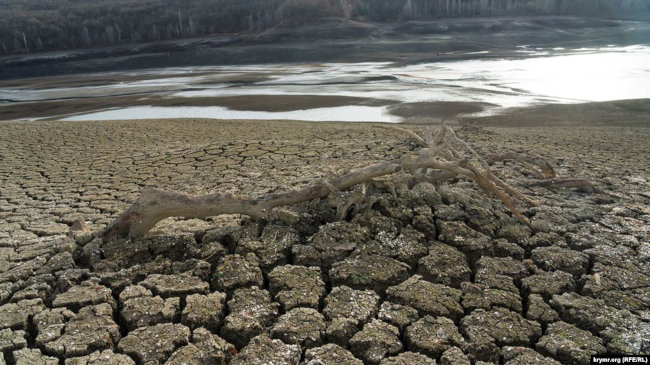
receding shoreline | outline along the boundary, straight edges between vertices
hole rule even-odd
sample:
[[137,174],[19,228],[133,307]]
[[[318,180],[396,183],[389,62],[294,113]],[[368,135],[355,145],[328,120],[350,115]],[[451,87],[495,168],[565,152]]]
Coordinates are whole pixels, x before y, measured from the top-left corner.
[[271,95],[217,97],[167,98],[154,96],[142,97],[135,95],[99,97],[66,100],[14,103],[4,106],[0,105],[0,120],[17,120],[25,118],[45,118],[55,120],[60,116],[84,113],[114,108],[123,108],[133,106],[160,106],[165,107],[188,106],[220,106],[235,110],[244,110],[277,112],[352,105],[373,106],[391,106],[388,113],[403,118],[403,124],[437,125],[443,120],[449,123],[474,123],[481,126],[507,127],[554,126],[607,126],[650,127],[650,99],[638,99],[570,104],[552,104],[506,109],[502,109],[500,114],[482,117],[471,115],[483,111],[492,105],[479,102],[433,102],[399,103],[389,100],[340,96],[296,95],[269,96]]

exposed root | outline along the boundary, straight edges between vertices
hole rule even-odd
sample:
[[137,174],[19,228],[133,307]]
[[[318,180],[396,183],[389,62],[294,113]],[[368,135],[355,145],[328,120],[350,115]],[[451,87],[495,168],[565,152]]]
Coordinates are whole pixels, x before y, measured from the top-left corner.
[[556,174],[554,170],[551,166],[546,160],[539,156],[527,154],[511,152],[495,155],[487,159],[488,164],[492,164],[496,162],[507,160],[513,160],[523,162],[527,164],[531,164],[538,167],[541,171],[542,175],[544,179],[551,179],[556,177]]
[[[401,128],[393,127],[395,129],[408,132],[420,144],[426,143],[426,148],[422,148],[418,154],[409,154],[397,159],[368,166],[330,179],[318,181],[304,188],[281,193],[272,193],[257,197],[234,196],[229,194],[214,194],[195,196],[156,189],[145,190],[130,208],[115,220],[103,233],[104,242],[116,236],[143,236],[160,220],[169,217],[203,218],[225,214],[242,214],[258,219],[267,219],[273,208],[283,206],[289,206],[319,198],[324,198],[333,193],[337,193],[359,184],[370,182],[376,178],[398,172],[402,170],[412,172],[436,170],[443,173],[434,172],[429,175],[431,179],[442,180],[460,176],[464,176],[473,180],[485,191],[498,197],[513,213],[522,222],[532,229],[532,225],[518,210],[506,193],[530,203],[534,203],[493,175],[490,171],[487,163],[470,147],[456,136],[453,130],[443,124],[436,133],[425,139],[412,132]],[[363,202],[364,196],[359,196],[338,205],[338,215],[340,219],[351,209],[358,209]]]
[[572,188],[576,188],[580,191],[587,193],[605,193],[605,192],[595,187],[592,183],[588,181],[583,179],[567,178],[552,178],[539,181],[532,182],[528,184],[528,187],[555,187]]

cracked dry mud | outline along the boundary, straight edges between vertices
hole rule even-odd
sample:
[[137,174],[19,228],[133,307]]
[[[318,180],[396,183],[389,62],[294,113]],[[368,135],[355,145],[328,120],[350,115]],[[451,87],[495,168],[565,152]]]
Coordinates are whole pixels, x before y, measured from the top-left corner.
[[232,215],[204,220],[166,219],[149,236],[134,240],[118,240],[103,244],[90,233],[104,227],[147,186],[194,193],[221,192],[256,194],[289,189],[349,169],[400,156],[415,148],[402,133],[367,124],[355,124],[184,120],[86,123],[20,122],[0,123],[0,364],[364,364],[587,364],[592,353],[650,353],[650,208],[649,181],[650,129],[602,127],[493,128],[462,134],[481,154],[509,151],[532,151],[545,156],[561,176],[585,177],[610,194],[586,194],[567,189],[525,188],[536,175],[523,164],[508,161],[493,165],[495,173],[542,204],[522,211],[537,229],[535,233],[517,222],[498,200],[486,197],[470,181],[462,180],[433,184],[417,181],[403,173],[387,179],[389,187],[369,186],[374,204],[336,223],[334,210],[323,200],[284,209],[284,220],[261,225]]

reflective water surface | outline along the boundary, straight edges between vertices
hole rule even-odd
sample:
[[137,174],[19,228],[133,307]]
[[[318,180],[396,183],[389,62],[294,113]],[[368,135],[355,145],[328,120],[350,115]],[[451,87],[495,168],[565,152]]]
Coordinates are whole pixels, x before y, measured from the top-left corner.
[[[506,59],[492,58],[489,51],[477,52],[474,59],[409,65],[398,65],[391,63],[354,63],[286,64],[174,68],[100,74],[110,76],[113,81],[98,85],[48,88],[8,87],[0,89],[0,99],[17,102],[132,95],[139,97],[138,105],[75,115],[59,115],[61,120],[90,120],[159,118],[286,119],[318,121],[365,121],[398,122],[401,118],[390,114],[391,109],[404,103],[449,102],[488,103],[489,107],[478,114],[484,115],[497,114],[505,108],[551,103],[573,103],[643,98],[650,98],[650,46],[642,45],[568,49],[557,47],[547,49],[521,45],[514,51],[522,57]],[[293,110],[246,110],[240,105],[236,111],[220,104],[191,106],[191,98],[218,98],[247,95],[252,100],[256,95],[299,96],[341,96],[383,101],[361,105],[314,105],[304,108],[298,106]],[[190,106],[161,106],[161,100],[189,101]],[[159,100],[152,106],[146,106],[148,96]],[[99,76],[90,74],[82,76],[90,79]]]

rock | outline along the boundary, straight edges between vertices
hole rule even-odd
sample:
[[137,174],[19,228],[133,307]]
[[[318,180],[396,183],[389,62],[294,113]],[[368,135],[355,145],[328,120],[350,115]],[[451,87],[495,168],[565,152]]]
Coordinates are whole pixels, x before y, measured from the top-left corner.
[[252,339],[249,344],[240,351],[231,361],[230,365],[268,364],[279,365],[298,365],[301,357],[301,348],[297,345],[286,345],[280,340],[273,340],[264,335],[260,335]]
[[467,260],[470,264],[475,263],[478,259],[484,255],[490,255],[493,251],[493,245],[489,237],[469,227],[464,222],[447,222],[440,220],[436,220],[436,227],[439,233],[438,238],[440,241],[454,247],[466,255]]
[[72,252],[63,252],[57,254],[50,258],[46,264],[39,269],[36,273],[38,275],[49,273],[54,273],[60,271],[77,268],[76,266]]
[[216,332],[223,317],[223,312],[225,308],[226,295],[218,292],[214,292],[207,295],[195,294],[187,296],[186,301],[186,305],[182,312],[181,324],[182,323],[191,328],[195,328],[204,327]]
[[43,311],[35,316],[33,320],[37,330],[36,344],[44,348],[47,354],[69,357],[88,355],[97,350],[112,349],[120,338],[120,328],[113,320],[113,309],[107,302],[96,305],[81,308],[77,314],[62,308]]
[[502,349],[501,353],[504,360],[504,365],[561,365],[561,363],[552,359],[542,355],[529,348],[523,347],[517,347],[507,346]]
[[[411,195],[410,198],[418,201],[418,203],[428,207],[439,205],[442,201],[441,197],[436,188],[436,186],[429,182],[418,182],[410,191]],[[444,188],[444,186],[440,188]]]
[[429,254],[419,260],[418,269],[418,273],[426,280],[436,283],[452,287],[459,288],[461,282],[470,280],[471,271],[468,265],[464,254],[459,251],[455,248],[445,244],[440,243],[432,245],[429,249]]
[[476,264],[476,274],[488,276],[495,275],[503,275],[511,277],[517,282],[521,279],[530,275],[528,267],[522,261],[518,261],[508,257],[489,257],[485,256],[478,260]]
[[380,293],[384,291],[388,286],[397,284],[409,277],[410,266],[404,263],[388,257],[376,255],[368,255],[366,256],[360,256],[333,263],[329,274],[333,285],[346,285],[353,288],[360,289],[364,289],[368,288]]
[[325,295],[325,283],[322,281],[320,268],[291,265],[275,267],[268,275],[270,290],[276,301],[280,303],[286,311],[296,307],[304,306],[314,308],[318,308],[321,300]]
[[178,262],[172,262],[170,270],[173,273],[181,273],[199,278],[203,281],[209,281],[212,270],[211,264],[206,261],[202,260],[194,259],[189,259],[184,261]]
[[394,237],[398,235],[404,224],[400,220],[388,217],[382,214],[378,211],[374,209],[368,209],[356,215],[352,218],[351,223],[360,225],[369,229],[370,233],[374,236],[381,233]]
[[244,287],[255,286],[262,287],[264,283],[261,269],[260,269],[257,257],[253,254],[242,256],[236,254],[234,255],[228,255],[221,259],[214,273],[212,281],[213,286],[219,290],[224,291],[230,291],[240,287]]
[[[380,194],[376,195],[376,203],[373,204],[373,208],[378,210],[385,216],[401,221],[402,224],[408,224],[412,219],[414,215],[411,207],[412,203],[418,203],[410,199],[411,198],[405,195],[411,195],[404,184],[403,186],[392,187],[398,196],[398,200],[391,194]],[[399,190],[394,188],[400,188]]]
[[135,361],[129,357],[123,354],[115,354],[112,350],[109,349],[101,351],[96,351],[87,356],[69,358],[65,360],[65,365],[135,365]]
[[364,326],[362,331],[358,332],[351,338],[349,343],[352,352],[367,363],[373,364],[377,364],[383,359],[388,356],[397,354],[404,348],[399,339],[399,330],[395,327],[379,320],[375,319]]
[[6,329],[0,330],[0,353],[7,351],[11,351],[23,348],[27,346],[27,342],[25,338],[26,332],[22,330],[13,331],[7,327]]
[[617,267],[632,271],[637,271],[643,273],[648,271],[650,263],[649,265],[640,256],[638,261],[635,262],[629,259],[634,258],[636,254],[635,250],[622,245],[612,246],[610,240],[606,240],[605,243],[596,246],[590,249],[585,250],[584,253],[589,255],[589,257],[594,261],[594,267]]
[[608,353],[637,353],[642,349],[642,338],[650,338],[650,325],[644,322],[626,310],[621,310],[608,306],[601,300],[572,293],[565,293],[561,295],[554,295],[550,302],[551,306],[560,314],[561,319],[578,327],[598,335],[605,340]]
[[192,335],[192,343],[181,347],[173,353],[165,363],[167,365],[182,365],[186,364],[205,365],[226,365],[235,353],[235,347],[218,336],[214,335],[204,328],[197,328]]
[[[565,238],[554,232],[543,232],[539,231],[541,232],[536,232],[533,236],[528,239],[524,246],[531,250],[539,247],[556,246],[562,246],[566,247]],[[571,234],[569,233],[565,236],[568,238]],[[534,221],[533,224],[537,224]]]
[[439,317],[435,318],[428,315],[414,323],[406,329],[405,338],[406,343],[409,349],[437,358],[446,350],[454,346],[466,346],[465,341],[452,320],[444,317]]
[[525,244],[530,237],[532,232],[528,227],[518,222],[514,222],[509,224],[506,224],[499,229],[495,235],[499,238],[504,238],[511,242]]
[[260,268],[266,273],[278,266],[287,264],[290,251],[292,246],[300,242],[300,237],[297,231],[291,227],[274,225],[267,225],[259,240],[253,240],[243,239],[236,247],[235,254],[245,255],[249,253],[255,254],[259,259]]
[[196,277],[185,274],[165,275],[167,274],[152,274],[138,284],[152,291],[154,294],[159,295],[164,298],[175,296],[182,296],[190,294],[207,294],[209,291],[209,284]]
[[[328,270],[334,262],[344,260],[348,255],[358,244],[371,240],[371,234],[368,228],[359,226],[358,224],[341,221],[329,223],[319,227],[319,231],[309,238],[309,246],[313,247],[318,253],[318,260],[323,269]],[[307,266],[310,266],[304,262],[295,262]]]
[[382,303],[382,304],[379,310],[378,319],[398,327],[401,332],[409,325],[419,319],[418,312],[417,310],[411,307],[386,301]]
[[551,271],[560,270],[571,274],[577,279],[587,271],[589,263],[589,256],[584,253],[561,247],[552,246],[550,247],[542,247],[532,250],[531,254],[531,258],[536,265],[547,271]]
[[583,288],[582,294],[601,299],[607,304],[618,309],[624,309],[634,312],[646,310],[650,305],[650,277],[633,267],[625,268],[607,265],[597,262],[592,269],[593,275],[586,275],[581,278],[585,281]]
[[413,352],[404,352],[395,356],[386,358],[381,361],[379,365],[436,365],[436,361],[422,354]]
[[464,282],[461,286],[462,292],[463,294],[462,305],[465,310],[470,311],[477,309],[484,309],[488,310],[494,307],[502,307],[521,313],[522,309],[522,303],[521,298],[518,292],[509,291],[489,288],[485,285],[481,284],[473,284],[469,282]]
[[575,280],[571,274],[561,271],[555,271],[551,272],[544,272],[524,278],[522,281],[522,288],[526,293],[539,294],[546,298],[550,299],[553,295],[567,292],[574,291],[576,287]]
[[121,318],[127,326],[129,330],[133,330],[139,327],[154,325],[163,322],[172,320],[177,314],[180,309],[180,298],[176,297],[168,298],[164,300],[159,296],[154,297],[146,296],[142,296],[129,299],[123,302],[120,314]]
[[482,274],[478,273],[475,278],[475,282],[484,286],[490,289],[497,289],[513,293],[519,294],[519,289],[515,286],[513,278],[503,275],[493,274]]
[[50,285],[44,282],[36,283],[28,286],[23,289],[16,292],[14,294],[11,298],[11,302],[17,302],[22,300],[37,299],[45,300],[48,298],[52,288]]
[[[504,239],[498,239],[493,242],[494,248],[494,255],[500,257],[510,257],[516,260],[523,260],[525,255],[525,250],[516,243],[510,242]],[[517,221],[517,225],[521,226],[521,224]]]
[[483,360],[481,361],[499,362],[499,346],[516,345],[529,345],[537,338],[541,336],[541,327],[538,323],[531,321],[525,319],[518,314],[503,308],[496,308],[489,311],[478,309],[462,319],[460,328],[468,342],[467,351],[472,361]]
[[482,331],[496,342],[499,346],[518,345],[529,345],[537,338],[541,337],[541,327],[538,323],[525,319],[516,313],[503,308],[496,308],[489,311],[478,309],[462,319],[461,324],[461,328],[465,333],[474,332],[475,330]]
[[564,322],[556,322],[549,325],[544,336],[537,343],[536,348],[539,352],[559,360],[564,363],[579,364],[590,364],[592,355],[603,354],[606,350],[600,338],[594,336],[590,333]]
[[205,235],[202,243],[200,246],[200,257],[204,260],[215,266],[218,265],[218,262],[229,253],[227,249],[223,247],[220,243],[215,241],[209,242],[205,242]]
[[495,236],[497,230],[501,228],[504,223],[503,220],[499,221],[499,216],[495,213],[493,209],[486,204],[486,202],[474,199],[474,200],[459,209],[463,211],[455,213],[459,218],[462,217],[466,224],[476,230],[491,237]]
[[419,258],[427,254],[428,248],[423,234],[410,227],[403,227],[400,232],[379,231],[375,235],[375,239],[367,242],[359,243],[351,255],[352,257],[377,255],[392,258],[405,263],[410,266],[416,265]]
[[341,346],[348,346],[349,339],[355,334],[358,330],[359,321],[357,319],[344,317],[337,317],[332,320],[329,324],[326,329],[326,333],[328,341],[332,342]]
[[219,334],[229,342],[232,343],[239,349],[243,348],[248,342],[252,338],[264,332],[271,326],[278,315],[279,304],[271,302],[270,294],[265,290],[260,289],[256,287],[250,288],[243,288],[235,290],[233,297],[228,303],[229,314],[225,318]]
[[33,224],[26,227],[25,229],[38,235],[39,236],[46,236],[67,235],[69,229],[68,225],[59,223],[53,223],[48,222],[48,223]]
[[294,264],[309,267],[314,266],[321,267],[322,265],[320,253],[317,249],[311,246],[307,245],[295,245],[291,248]]
[[71,318],[75,316],[75,313],[66,308],[58,308],[50,309],[43,310],[32,319],[33,325],[36,329],[37,337],[36,335],[35,342],[37,346],[44,346],[45,344],[60,338],[65,328],[65,323]]
[[140,242],[136,242],[133,244],[140,244],[146,247],[149,247],[149,250],[154,257],[165,257],[174,261],[181,261],[199,256],[199,249],[197,243],[193,234],[171,234],[169,235],[158,235],[147,237],[147,239]]
[[421,232],[422,232],[427,240],[431,240],[436,237],[437,233],[433,218],[433,214],[432,210],[430,206],[419,206],[414,208],[414,212],[415,214],[412,220],[412,227]]
[[469,203],[469,197],[458,187],[450,185],[440,185],[437,189],[442,202],[447,205],[450,205],[458,203]]
[[86,269],[68,269],[66,270],[60,271],[55,274],[57,278],[56,287],[59,292],[64,292],[68,290],[72,287],[79,284],[90,277],[90,270]]
[[119,296],[120,303],[123,303],[130,299],[140,297],[150,297],[154,294],[148,289],[140,285],[131,285],[123,289]]
[[421,315],[444,316],[454,319],[460,318],[463,314],[463,309],[460,304],[461,296],[461,291],[444,285],[431,283],[422,279],[420,275],[415,275],[396,286],[389,287],[386,292],[389,300],[396,303],[410,306],[416,309]]
[[16,303],[11,303],[0,306],[0,329],[8,328],[17,329],[27,329],[29,318],[45,309],[42,299],[32,299],[30,300],[23,300]]
[[151,363],[158,364],[162,363],[180,346],[188,344],[190,335],[190,330],[186,327],[180,324],[165,323],[147,327],[141,327],[131,332],[119,341],[118,350],[136,359],[141,363]]
[[546,324],[554,322],[559,320],[559,314],[554,310],[553,310],[549,304],[547,304],[541,296],[537,294],[532,294],[528,296],[528,309],[526,315],[527,319],[535,321],[539,323]]
[[464,354],[462,350],[457,347],[452,347],[444,351],[440,359],[440,365],[470,365],[470,361],[468,357]]
[[322,313],[330,320],[342,317],[346,317],[355,319],[361,323],[365,323],[377,313],[379,300],[379,296],[374,292],[370,290],[355,290],[346,286],[340,286],[332,289],[330,293],[325,299],[325,306]]
[[54,357],[43,355],[39,349],[24,348],[13,352],[14,365],[58,365],[60,360]]
[[363,365],[363,362],[355,357],[352,353],[340,346],[335,344],[327,344],[320,347],[309,349],[305,352],[305,365]]
[[241,242],[245,240],[253,240],[259,237],[258,236],[259,227],[256,223],[243,224],[245,225],[231,226],[227,225],[217,229],[207,231],[203,236],[201,241],[203,245],[209,244],[213,242],[217,242],[225,247],[229,252],[234,252],[236,246]]
[[86,252],[91,260],[97,253],[95,249],[95,242],[98,241],[100,254],[104,261],[105,260],[113,262],[120,267],[128,267],[138,263],[147,262],[152,261],[152,257],[147,244],[139,240],[135,243],[128,239],[117,239],[102,243],[100,237],[98,240],[94,240],[84,246],[84,252],[88,246],[89,250]]
[[326,329],[325,318],[316,309],[310,308],[294,308],[283,315],[277,320],[271,331],[271,337],[279,339],[288,344],[296,344],[301,346],[301,348],[309,348],[321,345]]

